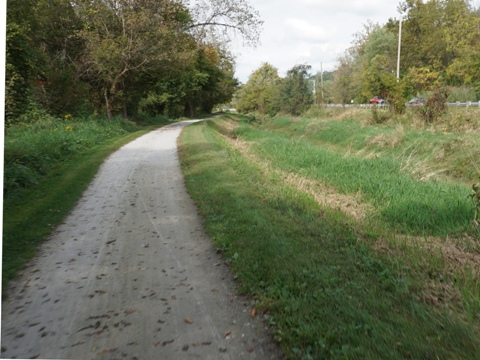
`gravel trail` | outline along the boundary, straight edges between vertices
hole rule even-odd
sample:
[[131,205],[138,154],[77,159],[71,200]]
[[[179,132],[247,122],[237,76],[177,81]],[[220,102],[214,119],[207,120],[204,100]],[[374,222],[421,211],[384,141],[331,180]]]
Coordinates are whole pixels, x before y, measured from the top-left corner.
[[204,233],[195,206],[186,191],[179,165],[176,142],[181,130],[192,121],[172,124],[143,136],[123,147],[108,158],[74,210],[41,247],[38,254],[11,285],[8,299],[2,302],[2,358],[77,359],[281,359],[282,355],[273,343],[259,318],[251,316],[251,303],[236,294],[229,270]]

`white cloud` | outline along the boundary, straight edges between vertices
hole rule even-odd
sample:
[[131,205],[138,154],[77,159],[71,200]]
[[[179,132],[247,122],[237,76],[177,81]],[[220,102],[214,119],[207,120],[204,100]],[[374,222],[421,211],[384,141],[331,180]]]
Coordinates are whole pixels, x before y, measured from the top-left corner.
[[324,41],[328,38],[326,30],[323,27],[311,24],[307,21],[293,18],[290,18],[285,21],[286,28],[284,29],[287,33],[287,38],[290,37],[296,40],[300,40],[312,42],[320,42]]
[[[374,16],[384,13],[385,5],[390,9],[390,1],[366,0],[351,0],[343,1],[321,0],[297,0],[299,4],[303,4],[312,8],[323,10],[328,10],[329,12],[346,13],[351,13]],[[400,0],[393,3],[397,6],[400,4]]]

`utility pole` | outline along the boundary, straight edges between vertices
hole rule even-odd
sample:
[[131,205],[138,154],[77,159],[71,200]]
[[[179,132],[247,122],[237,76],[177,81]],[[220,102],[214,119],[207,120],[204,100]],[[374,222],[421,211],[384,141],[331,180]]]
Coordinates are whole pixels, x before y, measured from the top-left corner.
[[402,29],[402,17],[400,17],[399,28],[398,41],[398,45],[397,64],[397,82],[399,81],[400,77],[400,63],[401,47]]
[[321,94],[322,104],[322,108],[324,108],[324,90],[323,73],[323,63],[321,63]]

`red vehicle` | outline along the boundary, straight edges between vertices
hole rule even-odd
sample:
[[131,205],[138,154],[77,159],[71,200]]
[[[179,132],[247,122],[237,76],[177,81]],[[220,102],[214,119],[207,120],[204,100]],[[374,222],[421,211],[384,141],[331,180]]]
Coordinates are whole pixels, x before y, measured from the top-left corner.
[[370,104],[383,104],[385,103],[384,99],[378,96],[374,96],[371,100],[370,98]]

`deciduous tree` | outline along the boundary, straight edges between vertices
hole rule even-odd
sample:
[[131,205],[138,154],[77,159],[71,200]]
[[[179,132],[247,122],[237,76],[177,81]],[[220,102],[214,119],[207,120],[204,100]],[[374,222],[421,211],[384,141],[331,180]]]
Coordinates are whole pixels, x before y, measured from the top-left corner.
[[283,79],[281,87],[281,97],[284,111],[293,115],[299,115],[310,107],[313,101],[312,93],[308,85],[308,80],[310,76],[311,65],[297,65],[287,71],[287,75],[285,79]]
[[242,88],[239,94],[239,98],[237,102],[237,110],[244,113],[257,112],[264,114],[274,115],[279,111],[280,107],[278,99],[280,79],[277,68],[268,63],[263,63],[260,67],[251,74],[247,83]]
[[81,70],[82,77],[93,84],[102,92],[108,117],[112,116],[113,112],[120,110],[127,117],[127,101],[130,89],[127,87],[134,82],[134,77],[143,73],[159,73],[159,67],[168,67],[173,62],[181,62],[188,54],[188,36],[181,30],[192,21],[188,11],[180,2],[173,0],[105,0],[101,1],[73,0],[84,27],[77,34],[84,44],[84,50],[81,61],[78,65]]

